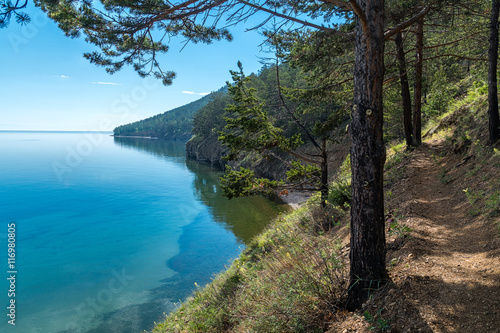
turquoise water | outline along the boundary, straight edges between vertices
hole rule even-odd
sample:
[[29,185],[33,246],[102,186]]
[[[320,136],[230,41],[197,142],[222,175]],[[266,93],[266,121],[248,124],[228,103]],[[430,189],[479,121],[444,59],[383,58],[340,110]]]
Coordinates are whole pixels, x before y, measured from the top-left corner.
[[[0,286],[0,294],[5,314],[1,313],[0,332],[140,332],[150,328],[193,291],[195,282],[201,286],[234,259],[249,240],[264,228],[266,223],[284,209],[261,198],[230,201],[220,195],[217,171],[185,158],[184,144],[158,140],[114,138],[108,134],[81,133],[0,132],[0,268],[8,278],[8,223],[16,223],[15,297],[8,297],[10,285],[6,278]],[[15,326],[7,324],[10,299],[15,299]]]

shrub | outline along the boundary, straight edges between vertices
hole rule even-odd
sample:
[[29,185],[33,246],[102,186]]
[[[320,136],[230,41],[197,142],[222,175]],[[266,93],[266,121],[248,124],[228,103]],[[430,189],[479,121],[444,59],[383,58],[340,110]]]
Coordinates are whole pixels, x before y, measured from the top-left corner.
[[346,210],[350,208],[351,198],[351,174],[350,155],[348,155],[341,166],[338,174],[333,182],[330,186],[328,200],[334,207],[337,207],[343,210]]
[[351,185],[350,181],[344,180],[338,180],[331,184],[328,198],[328,202],[335,206],[339,207],[344,210],[350,209],[351,197]]

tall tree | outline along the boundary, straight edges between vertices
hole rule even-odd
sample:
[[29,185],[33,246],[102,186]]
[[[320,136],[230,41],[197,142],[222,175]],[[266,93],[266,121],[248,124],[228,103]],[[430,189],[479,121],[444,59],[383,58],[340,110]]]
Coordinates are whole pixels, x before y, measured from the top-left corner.
[[415,33],[416,37],[416,57],[415,72],[414,95],[413,131],[414,129],[413,138],[413,142],[415,146],[421,145],[422,141],[421,126],[422,104],[422,95],[423,73],[423,55],[424,33],[424,21],[422,18],[417,24]]
[[489,51],[488,53],[489,57],[488,82],[488,98],[489,106],[488,110],[489,120],[489,143],[494,144],[500,137],[500,126],[499,113],[497,89],[497,78],[499,31],[499,14],[500,0],[492,0],[492,6],[490,24]]
[[384,25],[385,13],[384,0],[378,0],[370,1],[359,1],[355,4],[356,22],[354,88],[354,100],[351,114],[352,120],[350,130],[352,142],[351,152],[352,182],[350,271],[349,304],[351,308],[356,308],[368,297],[369,293],[384,284],[388,278],[385,263],[386,250],[385,241],[385,228],[383,188],[383,173],[386,154],[383,136],[383,107],[382,100],[384,72]]
[[407,147],[413,146],[413,136],[412,115],[411,98],[409,86],[407,70],[405,54],[403,42],[403,36],[402,32],[398,32],[395,37],[395,41],[397,52],[397,56],[399,73],[400,77],[401,95],[403,107],[403,123],[404,131],[406,142]]
[[[335,138],[335,132],[343,117],[331,100],[328,105],[312,98],[303,103],[293,103],[283,95],[280,74],[282,65],[277,62],[271,67],[265,68],[255,80],[275,70],[275,76],[270,83],[266,82],[262,88],[267,92],[272,91],[276,92],[263,100],[256,97],[257,90],[249,86],[253,78],[244,76],[240,62],[238,71],[230,71],[234,82],[228,85],[229,92],[233,100],[226,108],[228,114],[226,127],[220,133],[219,140],[230,149],[228,159],[233,159],[252,152],[256,152],[264,156],[277,158],[289,166],[287,181],[270,181],[264,178],[256,178],[250,170],[243,168],[236,170],[228,168],[222,182],[223,193],[230,198],[279,190],[285,193],[289,190],[298,189],[321,192],[321,205],[325,208],[328,195],[328,152],[326,142]],[[314,150],[307,153],[297,152],[296,148],[305,142],[310,143]],[[294,161],[290,162],[286,159],[282,159],[280,153],[287,153]],[[305,74],[296,70],[299,75],[293,75],[294,81]],[[285,66],[285,75],[290,75],[292,68]],[[292,89],[294,93],[300,89]],[[273,99],[277,100],[273,106]],[[299,97],[304,95],[299,92]]]

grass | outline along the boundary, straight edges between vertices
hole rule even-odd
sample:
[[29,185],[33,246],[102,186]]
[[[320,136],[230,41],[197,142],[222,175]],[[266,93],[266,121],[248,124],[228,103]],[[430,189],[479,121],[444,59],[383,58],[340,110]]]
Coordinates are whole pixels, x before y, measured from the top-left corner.
[[385,187],[389,186],[393,184],[398,180],[404,177],[406,173],[406,169],[404,161],[408,161],[411,155],[411,151],[407,151],[405,143],[399,142],[393,142],[387,152],[387,156],[385,166],[385,170],[384,185]]
[[382,311],[378,311],[375,315],[372,315],[369,311],[365,310],[363,314],[364,319],[370,324],[369,329],[371,330],[375,330],[384,332],[388,330],[390,326],[389,321],[385,319],[380,316],[381,312]]
[[310,208],[306,206],[278,219],[271,227],[253,242],[227,270],[219,275],[207,287],[198,289],[193,296],[176,311],[167,317],[165,322],[157,325],[153,332],[213,332],[236,331],[278,332],[323,332],[328,316],[338,310],[345,296],[347,283],[346,268],[340,252],[340,242],[324,232],[318,233],[311,226],[319,222],[315,220]]
[[389,221],[390,225],[389,226],[389,230],[388,232],[390,236],[394,235],[398,238],[402,238],[402,239],[410,237],[410,233],[414,230],[407,225],[401,222],[404,218],[403,216],[395,216],[397,217],[390,218]]
[[388,150],[387,155],[387,159],[385,165],[385,169],[388,170],[392,169],[394,166],[399,165],[402,161],[410,156],[410,152],[404,149],[406,147],[405,143],[393,143]]
[[448,174],[448,172],[445,168],[441,168],[440,175],[440,182],[443,184],[447,184],[453,181],[454,180],[452,176]]
[[448,170],[441,166],[441,158],[433,156],[435,162],[441,167],[440,178],[441,183],[446,184],[457,180],[465,186],[464,193],[470,205],[469,214],[474,217],[484,217],[497,223],[500,231],[500,222],[497,218],[500,212],[500,179],[496,176],[500,170],[500,153],[497,147],[487,146],[487,120],[485,116],[487,109],[487,85],[483,82],[469,83],[469,88],[466,96],[452,103],[447,113],[443,115],[429,127],[436,126],[440,121],[444,121],[445,127],[433,134],[432,139],[444,139],[445,143],[444,152],[459,154],[471,161],[467,164],[467,171],[454,179],[448,174]]

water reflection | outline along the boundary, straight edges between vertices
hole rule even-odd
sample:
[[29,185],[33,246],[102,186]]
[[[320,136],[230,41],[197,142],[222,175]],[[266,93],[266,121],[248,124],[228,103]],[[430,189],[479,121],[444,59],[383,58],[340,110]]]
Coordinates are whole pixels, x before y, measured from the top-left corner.
[[237,198],[230,200],[221,195],[220,182],[221,171],[210,166],[185,157],[185,143],[177,141],[154,139],[130,138],[114,137],[115,143],[121,146],[145,152],[161,158],[174,158],[179,162],[185,163],[186,167],[195,175],[194,186],[195,197],[209,208],[214,221],[221,224],[235,235],[239,241],[245,244],[249,243],[253,237],[260,233],[272,219],[280,213],[288,209],[288,205],[279,205],[259,196],[244,198]]
[[211,209],[214,218],[217,222],[225,224],[234,234],[239,239],[244,243],[248,244],[254,236],[258,234],[266,227],[270,220],[279,213],[288,210],[288,205],[279,205],[259,196],[244,198],[235,198],[231,200],[221,195],[220,182],[220,177],[222,173],[208,165],[200,163],[194,160],[189,159],[185,161],[188,169],[195,174],[194,187],[195,192],[198,199]]
[[114,142],[119,146],[147,152],[158,157],[171,157],[179,158],[177,157],[185,158],[185,145],[183,142],[171,140],[151,139],[142,138],[114,137]]
[[149,291],[150,299],[147,303],[130,305],[108,315],[101,326],[87,333],[103,332],[116,322],[123,322],[125,326],[118,328],[123,332],[132,332],[125,323],[132,317],[141,329],[151,330],[147,323],[162,320],[154,315],[173,310],[174,303],[184,299],[193,292],[195,281],[199,286],[209,283],[213,275],[221,271],[241,250],[244,244],[248,244],[252,238],[263,230],[269,222],[281,212],[289,208],[285,205],[277,205],[261,197],[243,198],[229,200],[221,195],[220,178],[221,172],[209,166],[190,159],[186,160],[185,153],[185,146],[184,142],[133,138],[113,138],[116,145],[147,153],[163,159],[173,160],[177,163],[182,163],[194,176],[192,187],[195,198],[206,207],[198,213],[191,224],[184,227],[178,241],[179,253],[165,261],[165,264],[177,274],[161,281],[161,285]]

